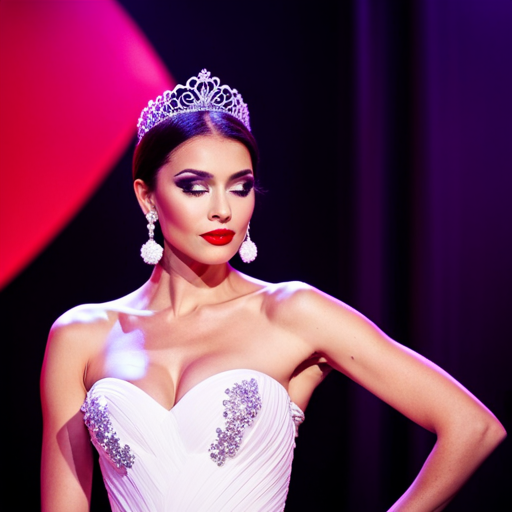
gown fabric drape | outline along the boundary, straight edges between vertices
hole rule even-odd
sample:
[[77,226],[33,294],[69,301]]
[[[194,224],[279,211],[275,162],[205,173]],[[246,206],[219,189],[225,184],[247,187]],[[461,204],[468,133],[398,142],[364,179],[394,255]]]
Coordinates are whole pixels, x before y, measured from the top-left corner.
[[[303,413],[290,399],[284,386],[265,374],[251,370],[236,369],[223,372],[209,377],[187,392],[171,410],[166,409],[138,387],[128,382],[114,378],[104,378],[95,383],[88,394],[82,410],[94,444],[100,454],[100,465],[113,512],[140,510],[149,511],[264,511],[283,511],[287,496],[297,427],[303,419]],[[224,434],[234,433],[240,443],[233,456],[227,458],[221,467],[211,457],[210,447]],[[233,436],[226,444],[233,449]],[[234,390],[239,390],[233,406]],[[247,426],[239,427],[245,421]]]

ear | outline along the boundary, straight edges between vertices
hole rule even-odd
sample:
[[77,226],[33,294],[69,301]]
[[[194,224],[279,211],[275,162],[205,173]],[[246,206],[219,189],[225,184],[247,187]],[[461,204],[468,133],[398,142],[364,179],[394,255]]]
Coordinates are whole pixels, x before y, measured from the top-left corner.
[[133,184],[136,197],[142,210],[145,216],[150,210],[155,208],[153,200],[153,194],[150,190],[148,186],[144,181],[140,179],[136,179]]

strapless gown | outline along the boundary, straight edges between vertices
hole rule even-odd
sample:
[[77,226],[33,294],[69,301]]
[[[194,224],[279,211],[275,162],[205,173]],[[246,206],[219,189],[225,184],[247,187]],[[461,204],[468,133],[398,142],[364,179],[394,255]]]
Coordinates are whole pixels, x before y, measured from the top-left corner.
[[235,369],[223,372],[207,378],[188,391],[170,411],[166,409],[135,385],[115,378],[104,378],[95,383],[88,393],[82,409],[92,442],[98,450],[101,470],[113,512],[146,512],[259,511],[270,512],[283,511],[288,490],[297,428],[304,418],[302,411],[291,401],[284,387],[268,375],[252,370]]

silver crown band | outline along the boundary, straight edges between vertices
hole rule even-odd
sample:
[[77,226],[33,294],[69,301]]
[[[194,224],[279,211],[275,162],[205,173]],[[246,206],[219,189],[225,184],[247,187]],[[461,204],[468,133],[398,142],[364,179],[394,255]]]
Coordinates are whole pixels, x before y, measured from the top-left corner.
[[225,112],[233,116],[243,123],[250,132],[249,109],[236,89],[232,89],[226,85],[221,86],[219,78],[210,76],[210,72],[203,68],[197,77],[191,77],[184,86],[179,84],[171,91],[165,91],[162,96],[158,96],[155,101],[151,100],[148,105],[142,112],[137,125],[139,142],[150,129],[164,120],[172,117],[177,114],[190,112],[207,111]]

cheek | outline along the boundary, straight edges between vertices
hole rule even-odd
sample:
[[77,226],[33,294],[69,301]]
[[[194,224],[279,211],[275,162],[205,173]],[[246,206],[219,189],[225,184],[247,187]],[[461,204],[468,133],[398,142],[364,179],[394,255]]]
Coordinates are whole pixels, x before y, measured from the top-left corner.
[[236,208],[237,209],[233,208],[233,213],[237,215],[239,218],[246,217],[249,221],[254,211],[255,203],[255,198],[253,194],[252,197],[245,198],[237,203]]
[[199,202],[191,201],[189,197],[187,202],[183,197],[180,197],[179,193],[165,198],[157,198],[158,209],[160,213],[160,221],[163,229],[164,229],[163,224],[171,224],[176,227],[187,227],[194,223],[200,208]]
[[250,220],[253,214],[254,210],[254,203],[253,203],[248,207],[246,208],[245,212],[247,219],[247,221],[251,221]]

